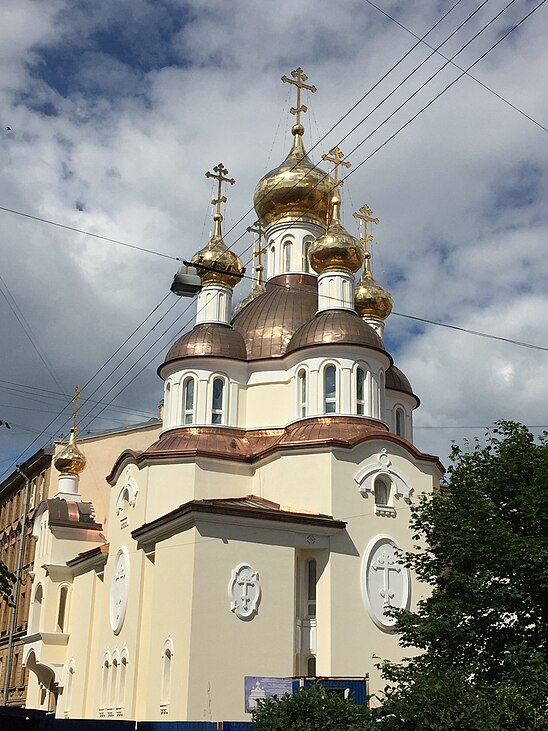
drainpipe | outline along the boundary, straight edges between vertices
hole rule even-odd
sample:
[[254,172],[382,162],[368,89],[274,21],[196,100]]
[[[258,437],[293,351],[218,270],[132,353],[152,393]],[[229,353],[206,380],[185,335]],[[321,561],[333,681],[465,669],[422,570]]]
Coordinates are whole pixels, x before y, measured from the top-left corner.
[[29,494],[30,478],[21,470],[21,466],[17,464],[16,469],[25,480],[25,491],[24,504],[17,562],[15,586],[13,595],[14,599],[12,607],[7,656],[7,662],[3,692],[3,706],[7,705],[8,692],[11,672],[13,644],[18,605],[21,580],[22,565],[26,523],[28,508],[28,500]]

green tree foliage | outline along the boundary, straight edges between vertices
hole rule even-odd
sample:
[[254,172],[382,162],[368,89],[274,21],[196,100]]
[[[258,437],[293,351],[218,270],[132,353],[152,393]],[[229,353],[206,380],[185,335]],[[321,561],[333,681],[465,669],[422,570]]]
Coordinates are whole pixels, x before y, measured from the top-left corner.
[[448,485],[432,496],[425,496],[411,514],[417,550],[405,555],[405,560],[422,581],[432,584],[432,595],[420,602],[417,613],[398,612],[397,631],[401,633],[401,645],[419,647],[424,653],[398,666],[384,664],[384,674],[389,683],[377,726],[383,730],[428,731],[472,731],[548,729],[548,444],[545,437],[538,444],[523,425],[500,421],[490,434],[486,445],[453,449]]
[[253,721],[256,731],[368,731],[373,728],[367,708],[355,704],[351,698],[346,699],[335,693],[319,686],[302,687],[294,696],[287,695],[258,701],[258,708],[253,715]]
[[9,570],[4,563],[0,561],[0,598],[4,601],[9,602],[11,598],[12,592],[13,583],[15,579],[15,575],[11,572]]

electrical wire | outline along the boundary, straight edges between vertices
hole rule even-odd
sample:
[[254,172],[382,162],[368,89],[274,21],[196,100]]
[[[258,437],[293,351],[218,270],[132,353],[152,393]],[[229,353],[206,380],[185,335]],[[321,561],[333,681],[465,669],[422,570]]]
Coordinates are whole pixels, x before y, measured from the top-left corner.
[[[548,133],[548,128],[543,125],[523,110],[500,94],[476,77],[465,71],[466,75],[486,90],[544,131]],[[364,0],[371,6],[395,23],[404,30],[415,38],[421,43],[430,49],[435,50],[437,54],[446,60],[450,59],[432,46],[422,38],[420,38],[417,34],[383,9],[370,0]],[[464,69],[453,61],[450,62],[458,69],[464,72]]]

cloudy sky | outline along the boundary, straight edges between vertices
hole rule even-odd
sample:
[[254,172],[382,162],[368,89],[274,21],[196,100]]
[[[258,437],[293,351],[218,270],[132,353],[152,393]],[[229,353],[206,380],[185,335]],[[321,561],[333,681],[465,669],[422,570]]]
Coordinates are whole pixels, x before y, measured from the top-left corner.
[[[313,160],[338,143],[354,165],[344,187],[344,214],[348,230],[355,231],[351,213],[367,201],[382,222],[376,227],[373,266],[376,277],[393,292],[396,313],[387,321],[386,343],[423,402],[415,417],[417,446],[445,460],[452,440],[472,439],[498,418],[518,419],[531,426],[547,425],[547,352],[422,323],[400,315],[432,320],[548,348],[548,206],[548,97],[546,93],[548,8],[541,0],[375,0],[404,29],[365,0],[279,0],[275,3],[209,0],[3,0],[0,32],[0,206],[164,254],[151,254],[0,210],[0,415],[12,428],[0,427],[0,474],[67,429],[67,397],[78,383],[83,389],[79,424],[83,432],[144,420],[155,415],[163,387],[154,370],[177,333],[192,326],[196,303],[168,294],[178,257],[188,257],[205,244],[209,233],[211,185],[203,173],[221,160],[236,179],[226,212],[225,241],[249,261],[252,191],[263,173],[281,161],[289,148],[293,92],[279,78],[301,65],[319,92],[307,96],[306,147],[314,145]],[[421,37],[447,13],[425,41],[451,59],[466,70],[540,3],[541,7],[469,71],[428,107],[400,132],[396,132],[463,73],[408,32]],[[407,53],[406,58],[377,85],[378,81]]]

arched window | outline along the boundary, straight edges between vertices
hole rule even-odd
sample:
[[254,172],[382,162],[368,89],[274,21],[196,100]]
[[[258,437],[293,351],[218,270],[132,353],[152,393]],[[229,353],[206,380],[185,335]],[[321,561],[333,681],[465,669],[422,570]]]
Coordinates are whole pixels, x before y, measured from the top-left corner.
[[356,413],[359,415],[365,415],[365,374],[364,370],[359,366],[356,371]]
[[302,418],[307,415],[307,375],[306,370],[303,369],[298,372],[298,394],[299,414]]
[[283,253],[284,271],[288,272],[291,271],[292,261],[292,244],[289,240],[283,243]]
[[36,633],[40,631],[41,617],[42,604],[43,598],[43,588],[41,584],[39,584],[35,592],[32,605],[32,612],[31,627],[30,634]]
[[397,407],[395,411],[395,430],[397,435],[401,436],[405,436],[405,417],[403,409],[401,407]]
[[125,695],[127,672],[127,657],[122,656],[120,664],[120,669],[119,688],[118,693],[117,708],[123,708],[125,703]]
[[269,251],[269,263],[268,272],[269,276],[273,276],[276,272],[276,259],[275,261],[276,253],[276,247],[272,244]]
[[110,664],[108,656],[106,656],[103,661],[102,669],[101,688],[101,707],[104,708],[107,706],[108,698],[109,671]]
[[316,676],[316,658],[314,657],[310,657],[307,661],[307,677],[311,678]]
[[162,658],[161,696],[161,706],[165,708],[170,704],[172,673],[173,641],[169,636],[164,643]]
[[379,476],[375,479],[374,488],[375,504],[379,506],[388,506],[390,498],[390,484],[387,478],[383,476]]
[[72,701],[72,697],[74,680],[74,662],[72,659],[70,664],[69,664],[67,676],[67,683],[65,711],[68,712],[70,709]]
[[337,410],[337,382],[336,384],[337,376],[335,366],[331,365],[325,367],[324,372],[324,413],[335,413]]
[[171,395],[171,384],[168,382],[165,387],[164,402],[164,423],[166,427],[170,425],[171,420],[172,406],[170,395]]
[[317,564],[316,559],[309,559],[306,563],[306,592],[307,600],[306,613],[308,617],[316,617],[316,594],[317,572]]
[[114,657],[111,668],[110,690],[109,695],[109,701],[108,706],[111,708],[115,707],[117,687],[118,677],[118,669],[119,665],[117,657]]
[[213,380],[212,389],[212,400],[211,423],[214,424],[222,424],[224,419],[225,383],[224,379],[218,377]]
[[303,272],[308,273],[310,272],[310,264],[308,254],[312,241],[312,239],[306,239],[303,244],[303,253],[302,268]]
[[57,620],[57,632],[61,633],[65,632],[66,626],[66,620],[68,596],[68,586],[61,586],[59,593],[59,600]]
[[382,419],[384,418],[385,396],[385,376],[384,371],[381,370],[379,373],[379,418]]
[[183,424],[192,424],[194,421],[195,388],[195,380],[191,377],[187,377],[183,383],[183,411],[184,409],[183,420]]

